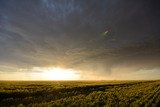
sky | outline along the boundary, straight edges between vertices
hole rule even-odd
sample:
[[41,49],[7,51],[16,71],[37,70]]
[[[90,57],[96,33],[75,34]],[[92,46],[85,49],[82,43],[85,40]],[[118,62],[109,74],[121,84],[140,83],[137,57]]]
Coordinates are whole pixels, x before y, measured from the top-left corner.
[[[115,80],[154,79],[159,79],[160,77],[160,9],[158,0],[0,0],[0,80],[10,80],[14,79],[25,80],[55,80],[57,73],[64,72],[58,75],[70,75],[70,77],[61,77],[60,79],[94,80]],[[52,73],[55,69],[56,73]]]

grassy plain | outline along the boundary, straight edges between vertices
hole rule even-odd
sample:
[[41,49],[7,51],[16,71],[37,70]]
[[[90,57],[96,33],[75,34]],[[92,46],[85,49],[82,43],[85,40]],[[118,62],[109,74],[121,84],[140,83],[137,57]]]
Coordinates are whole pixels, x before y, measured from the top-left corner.
[[140,107],[160,107],[160,80],[155,80],[157,81],[0,81],[0,107],[17,106],[21,107],[25,106],[32,107],[87,107]]

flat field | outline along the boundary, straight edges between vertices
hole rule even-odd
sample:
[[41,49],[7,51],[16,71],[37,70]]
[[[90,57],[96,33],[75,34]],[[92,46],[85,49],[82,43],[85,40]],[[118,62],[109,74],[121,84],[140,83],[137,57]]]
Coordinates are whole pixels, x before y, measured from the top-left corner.
[[0,81],[0,107],[16,106],[23,107],[25,106],[30,107],[85,107],[124,107],[160,107],[160,80],[155,80],[157,81]]

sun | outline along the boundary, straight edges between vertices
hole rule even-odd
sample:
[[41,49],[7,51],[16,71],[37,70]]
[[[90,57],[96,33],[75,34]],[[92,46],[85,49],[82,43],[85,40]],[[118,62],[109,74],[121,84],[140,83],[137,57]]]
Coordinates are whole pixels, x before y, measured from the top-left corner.
[[72,69],[67,69],[54,67],[51,67],[47,68],[35,68],[37,72],[38,71],[42,71],[38,73],[39,77],[43,80],[78,80],[80,76],[79,76],[78,72]]

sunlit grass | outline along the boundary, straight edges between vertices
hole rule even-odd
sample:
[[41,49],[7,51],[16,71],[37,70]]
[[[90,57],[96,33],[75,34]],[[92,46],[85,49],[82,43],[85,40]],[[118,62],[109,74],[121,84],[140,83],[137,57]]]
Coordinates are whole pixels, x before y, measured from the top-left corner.
[[160,81],[1,81],[0,84],[0,106],[21,106],[23,105],[31,107],[34,106],[68,106],[93,106],[97,107],[105,106],[110,107],[117,106],[121,107],[136,106],[147,106],[145,107],[158,106],[160,103]]

